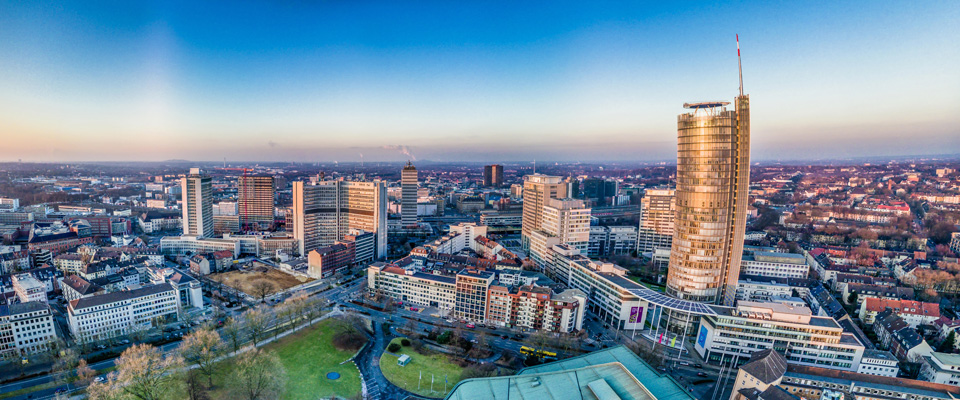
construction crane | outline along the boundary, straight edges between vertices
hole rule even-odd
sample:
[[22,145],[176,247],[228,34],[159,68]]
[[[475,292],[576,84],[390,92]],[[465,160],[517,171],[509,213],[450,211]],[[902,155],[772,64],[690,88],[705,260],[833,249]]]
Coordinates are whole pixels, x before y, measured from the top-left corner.
[[[249,222],[248,220],[249,216],[247,208],[247,203],[246,200],[243,204],[243,210],[240,216],[241,231],[249,231]],[[242,171],[242,177],[246,178],[250,172],[255,170],[251,168],[224,167],[222,168],[215,168],[219,170],[232,171]],[[240,203],[240,193],[246,189],[246,179],[238,179],[238,203]],[[242,186],[240,182],[243,182]]]

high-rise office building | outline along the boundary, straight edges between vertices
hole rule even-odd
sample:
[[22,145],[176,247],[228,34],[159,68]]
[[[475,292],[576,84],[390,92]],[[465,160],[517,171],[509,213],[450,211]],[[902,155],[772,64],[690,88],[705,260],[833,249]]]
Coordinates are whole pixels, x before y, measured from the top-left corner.
[[210,176],[202,174],[199,168],[191,168],[189,174],[181,179],[182,199],[182,227],[184,236],[212,237],[214,233],[212,198],[212,180]]
[[610,198],[616,196],[618,192],[618,181],[599,178],[589,178],[583,180],[582,188],[583,198],[588,199],[595,199],[599,205],[608,203]]
[[590,223],[591,209],[585,206],[582,200],[549,198],[544,200],[544,205],[541,211],[541,228],[531,232],[529,249],[530,257],[541,269],[546,270],[548,260],[547,254],[554,245],[565,244],[583,253],[587,252],[590,236]]
[[678,298],[701,302],[718,303],[731,306],[734,302],[742,252],[746,220],[749,177],[750,133],[749,124],[749,97],[741,94],[736,100],[736,110],[726,110],[727,102],[706,102],[683,105],[693,111],[678,116],[678,153],[675,232],[673,239],[666,288],[667,293]]
[[504,184],[503,166],[498,164],[491,165],[486,165],[484,168],[484,173],[483,178],[485,187],[500,187]]
[[417,170],[410,161],[402,168],[401,183],[401,225],[405,227],[417,224],[418,176]]
[[240,176],[238,179],[238,210],[241,226],[246,229],[266,229],[273,225],[274,219],[274,180],[272,176],[260,175],[254,176]]
[[382,181],[362,182],[335,180],[336,181],[293,182],[293,213],[292,220],[294,237],[298,242],[300,254],[305,255],[318,248],[331,245],[358,231],[372,232],[375,237],[375,257],[379,259],[386,256],[387,240],[387,198],[385,185]]
[[567,185],[562,181],[560,177],[537,174],[525,176],[523,191],[523,214],[521,230],[521,243],[523,248],[529,248],[530,238],[531,233],[542,228],[542,215],[543,207],[548,199],[559,199],[567,197]]
[[674,232],[675,204],[675,189],[650,189],[645,191],[644,196],[641,200],[641,213],[638,233],[637,250],[638,254],[651,253],[658,249],[671,249]]

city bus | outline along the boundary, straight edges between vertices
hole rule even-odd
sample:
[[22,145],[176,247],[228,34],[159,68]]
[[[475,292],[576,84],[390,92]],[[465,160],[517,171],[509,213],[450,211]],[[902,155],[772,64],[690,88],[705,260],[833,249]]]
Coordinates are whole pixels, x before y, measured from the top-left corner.
[[525,346],[520,347],[520,353],[529,356],[536,356],[545,359],[556,360],[557,356],[557,353],[543,350],[537,350],[531,347]]

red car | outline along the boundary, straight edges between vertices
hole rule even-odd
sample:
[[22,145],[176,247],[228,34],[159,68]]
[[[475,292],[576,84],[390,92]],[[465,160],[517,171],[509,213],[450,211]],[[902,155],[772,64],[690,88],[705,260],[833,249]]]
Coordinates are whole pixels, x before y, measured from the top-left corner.
[[475,328],[475,325],[473,324],[468,324],[467,323],[466,328]]
[[410,311],[414,311],[415,312],[419,310],[417,307],[410,307]]

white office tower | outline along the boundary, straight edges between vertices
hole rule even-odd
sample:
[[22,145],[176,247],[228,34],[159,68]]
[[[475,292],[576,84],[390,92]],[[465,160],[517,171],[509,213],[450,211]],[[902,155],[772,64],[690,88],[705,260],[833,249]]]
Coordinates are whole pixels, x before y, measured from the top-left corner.
[[213,237],[214,233],[212,198],[212,180],[209,176],[201,174],[200,168],[191,168],[189,175],[181,179],[183,216],[182,223],[184,236]]
[[301,255],[305,255],[315,249],[331,245],[356,231],[372,232],[375,237],[375,255],[378,260],[386,257],[387,243],[387,192],[384,182],[377,180],[370,182],[358,182],[339,180],[332,181],[293,182],[293,207],[292,228]]
[[405,227],[417,224],[418,177],[418,173],[416,168],[409,162],[402,168],[401,183],[401,226]]
[[566,244],[584,254],[587,250],[589,242],[591,209],[585,206],[583,200],[569,199],[555,199],[547,198],[541,210],[541,227],[530,234],[529,256],[540,269],[547,270],[549,259],[548,255],[551,248],[559,244]]
[[524,250],[530,247],[530,237],[534,231],[540,230],[542,225],[543,209],[548,199],[558,199],[568,197],[567,192],[567,185],[559,176],[550,176],[538,174],[534,174],[525,176],[522,192],[523,201],[521,235],[521,243]]

